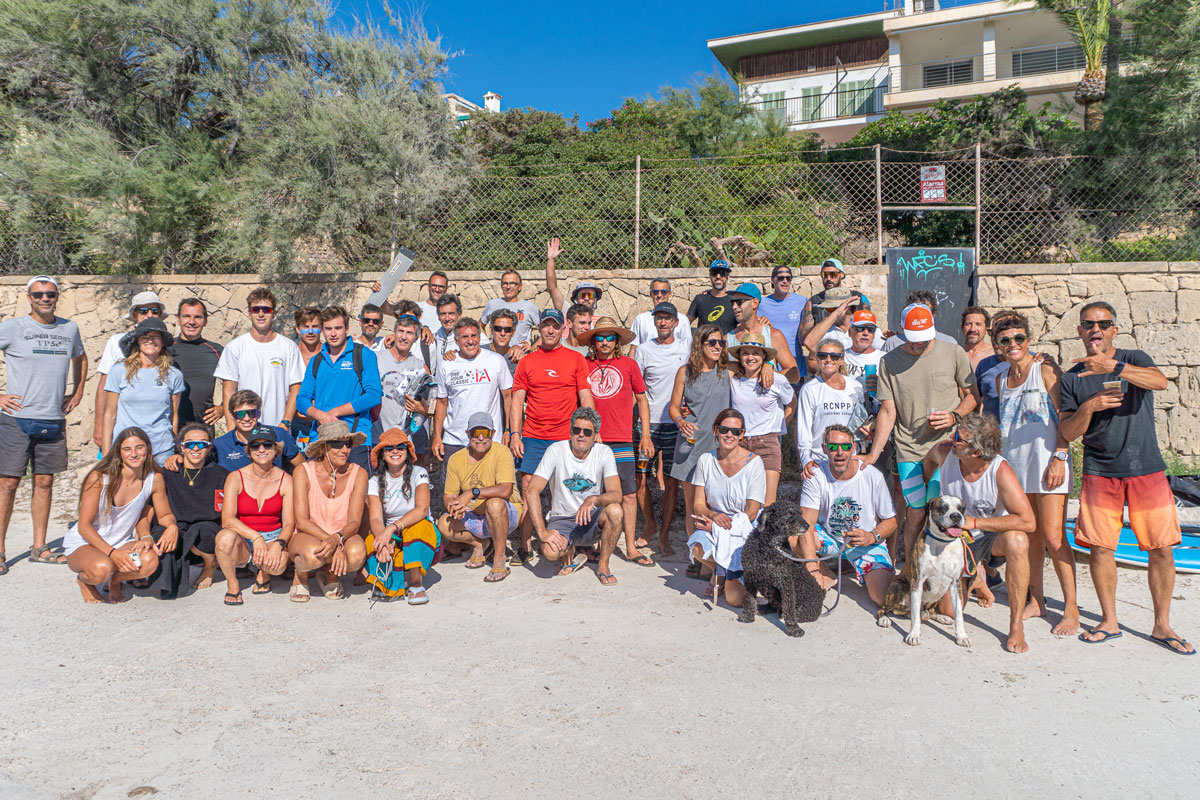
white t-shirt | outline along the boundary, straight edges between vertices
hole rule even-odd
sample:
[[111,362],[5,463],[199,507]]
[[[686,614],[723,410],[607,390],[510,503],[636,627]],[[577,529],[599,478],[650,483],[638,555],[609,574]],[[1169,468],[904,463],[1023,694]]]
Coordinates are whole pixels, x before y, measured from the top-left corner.
[[427,327],[431,332],[435,332],[441,329],[441,323],[438,317],[436,305],[431,304],[425,301],[420,301],[418,304],[421,310],[420,317],[420,323],[423,327]]
[[759,456],[751,454],[743,467],[732,477],[727,476],[720,466],[714,453],[704,453],[699,458],[690,483],[704,488],[706,505],[711,511],[732,516],[744,512],[747,501],[765,502],[766,480],[764,464]]
[[672,424],[669,414],[669,405],[678,369],[686,364],[690,351],[690,338],[686,343],[676,335],[670,344],[663,345],[655,338],[649,339],[635,350],[634,359],[640,368],[647,388],[646,393],[649,406],[649,416],[651,424]]
[[863,405],[864,386],[856,380],[845,377],[845,388],[839,391],[834,389],[818,377],[807,382],[800,391],[797,413],[797,443],[800,463],[825,460],[822,450],[824,432],[828,426],[834,424],[849,425],[856,408]]
[[123,361],[125,357],[120,346],[120,341],[126,332],[118,332],[110,337],[106,343],[100,360],[97,367],[97,373],[107,375],[114,365],[118,362]]
[[[382,500],[384,521],[385,525],[395,522],[414,508],[416,501],[416,488],[421,485],[429,486],[429,475],[425,468],[414,465],[409,481],[410,497],[406,498],[403,491],[404,485],[402,478],[392,478],[390,474],[383,475],[386,486],[385,496]],[[378,476],[371,476],[368,480],[368,496],[380,497]]]
[[865,385],[866,371],[867,366],[873,366],[877,374],[879,364],[884,354],[882,350],[876,348],[867,353],[858,353],[847,347],[845,351],[845,362],[849,375]]
[[513,381],[504,356],[491,351],[480,350],[474,359],[466,359],[460,351],[453,361],[440,361],[437,368],[437,382],[436,397],[448,399],[447,413],[443,426],[443,444],[466,446],[469,441],[466,425],[470,415],[478,411],[486,411],[491,417],[496,431],[503,431],[502,400],[501,391],[511,389]]
[[[635,338],[632,343],[640,348],[649,340],[657,338],[658,332],[655,325],[652,311],[645,311],[636,316],[631,328]],[[689,347],[692,339],[690,322],[684,313],[678,312],[678,324],[675,329],[674,334],[675,339],[685,341]]]
[[745,436],[757,436],[767,434],[776,434],[785,432],[784,410],[794,396],[794,390],[781,375],[776,375],[769,390],[762,391],[757,378],[751,379],[731,376],[730,385],[731,407],[744,414],[746,427]]
[[551,495],[550,518],[574,516],[588,497],[603,494],[605,478],[617,476],[616,462],[611,448],[603,444],[594,444],[585,459],[581,460],[574,457],[569,440],[555,442],[547,448],[534,474],[547,480]]
[[276,426],[280,424],[286,405],[290,386],[301,384],[304,373],[304,363],[296,342],[276,333],[270,342],[261,343],[255,340],[249,332],[236,338],[225,347],[214,373],[215,379],[236,381],[238,390],[252,390],[262,398],[260,424]]
[[833,478],[828,462],[822,462],[812,478],[804,481],[800,503],[803,508],[818,509],[818,524],[827,532],[839,538],[854,528],[872,532],[880,521],[896,516],[891,496],[882,473],[873,466],[860,467],[849,480],[839,481]]
[[[832,327],[821,339],[834,339],[841,343],[848,354],[853,345],[852,337],[847,333],[838,328]],[[877,351],[884,346],[885,341],[877,326],[872,345]]]

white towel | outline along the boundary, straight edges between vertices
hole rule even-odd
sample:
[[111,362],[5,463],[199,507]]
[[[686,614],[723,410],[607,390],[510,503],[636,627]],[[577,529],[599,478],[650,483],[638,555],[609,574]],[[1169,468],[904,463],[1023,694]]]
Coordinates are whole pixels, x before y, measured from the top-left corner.
[[711,557],[722,571],[741,571],[741,554],[742,548],[752,530],[752,524],[745,513],[740,512],[731,518],[732,525],[727,529],[714,523],[711,531],[697,529],[688,540],[689,553],[693,544],[701,544],[704,557]]

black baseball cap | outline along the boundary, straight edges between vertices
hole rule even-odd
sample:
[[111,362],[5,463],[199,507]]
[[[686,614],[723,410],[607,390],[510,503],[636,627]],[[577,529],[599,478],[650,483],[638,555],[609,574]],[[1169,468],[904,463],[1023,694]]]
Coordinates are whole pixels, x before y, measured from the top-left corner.
[[668,315],[673,318],[678,318],[678,310],[672,303],[664,301],[656,305],[652,310],[652,316],[660,314]]
[[247,438],[247,445],[251,444],[255,442],[267,442],[271,444],[278,444],[278,439],[277,434],[274,428],[269,426],[258,426],[251,430]]

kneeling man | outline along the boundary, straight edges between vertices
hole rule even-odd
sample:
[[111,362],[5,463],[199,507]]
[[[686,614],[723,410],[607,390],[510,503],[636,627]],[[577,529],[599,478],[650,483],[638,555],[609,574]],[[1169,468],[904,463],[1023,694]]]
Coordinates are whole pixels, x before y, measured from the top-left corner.
[[[825,429],[822,448],[827,457],[811,478],[804,481],[800,503],[803,517],[810,527],[792,546],[801,558],[810,559],[842,552],[842,558],[852,565],[860,582],[865,586],[872,601],[879,607],[885,598],[894,570],[887,546],[883,541],[897,530],[897,520],[891,496],[882,473],[873,466],[862,464],[856,457],[853,431],[837,423]],[[829,588],[834,581],[818,569],[818,562],[810,561],[806,565],[823,588]]]
[[[611,573],[610,560],[623,524],[622,491],[612,450],[607,445],[594,443],[602,420],[593,408],[582,407],[575,410],[570,417],[570,440],[553,442],[546,450],[525,491],[525,502],[545,559],[563,562],[559,575],[568,575],[582,568],[587,560],[586,555],[574,553],[577,547],[593,544],[599,539],[600,551],[597,574],[603,586],[613,586],[617,581]],[[550,517],[543,522],[540,494],[548,485],[551,493]]]
[[[1013,469],[1001,455],[1002,439],[997,419],[991,415],[972,413],[963,418],[953,438],[936,446],[926,455],[923,465],[929,500],[942,494],[956,496],[964,501],[967,515],[964,534],[970,534],[966,570],[974,575],[973,582],[985,587],[986,576],[985,565],[991,555],[1006,556],[1005,576],[1010,607],[1010,629],[1005,647],[1010,652],[1023,653],[1028,651],[1023,629],[1023,616],[1027,601],[1031,557],[1043,559],[1043,553],[1030,554],[1029,537],[1036,529],[1036,521],[1032,507]],[[951,614],[949,600],[944,598],[939,612]]]
[[486,565],[484,546],[489,539],[493,545],[492,568],[484,579],[488,583],[503,581],[511,573],[504,560],[507,536],[515,531],[522,512],[522,502],[517,488],[514,460],[508,448],[494,440],[495,426],[492,415],[485,411],[476,411],[468,418],[466,430],[468,446],[453,453],[446,463],[446,480],[443,499],[447,512],[439,521],[439,527],[448,540],[472,544],[473,552],[466,565],[470,569]]

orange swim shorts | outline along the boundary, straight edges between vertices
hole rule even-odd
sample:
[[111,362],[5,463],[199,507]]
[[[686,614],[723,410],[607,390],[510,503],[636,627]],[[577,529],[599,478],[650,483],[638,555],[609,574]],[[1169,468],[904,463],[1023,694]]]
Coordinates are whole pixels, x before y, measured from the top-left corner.
[[1080,546],[1116,549],[1123,524],[1123,509],[1128,504],[1130,525],[1135,534],[1140,549],[1146,551],[1172,546],[1181,543],[1181,532],[1173,495],[1164,471],[1146,475],[1122,478],[1083,474],[1075,540]]

